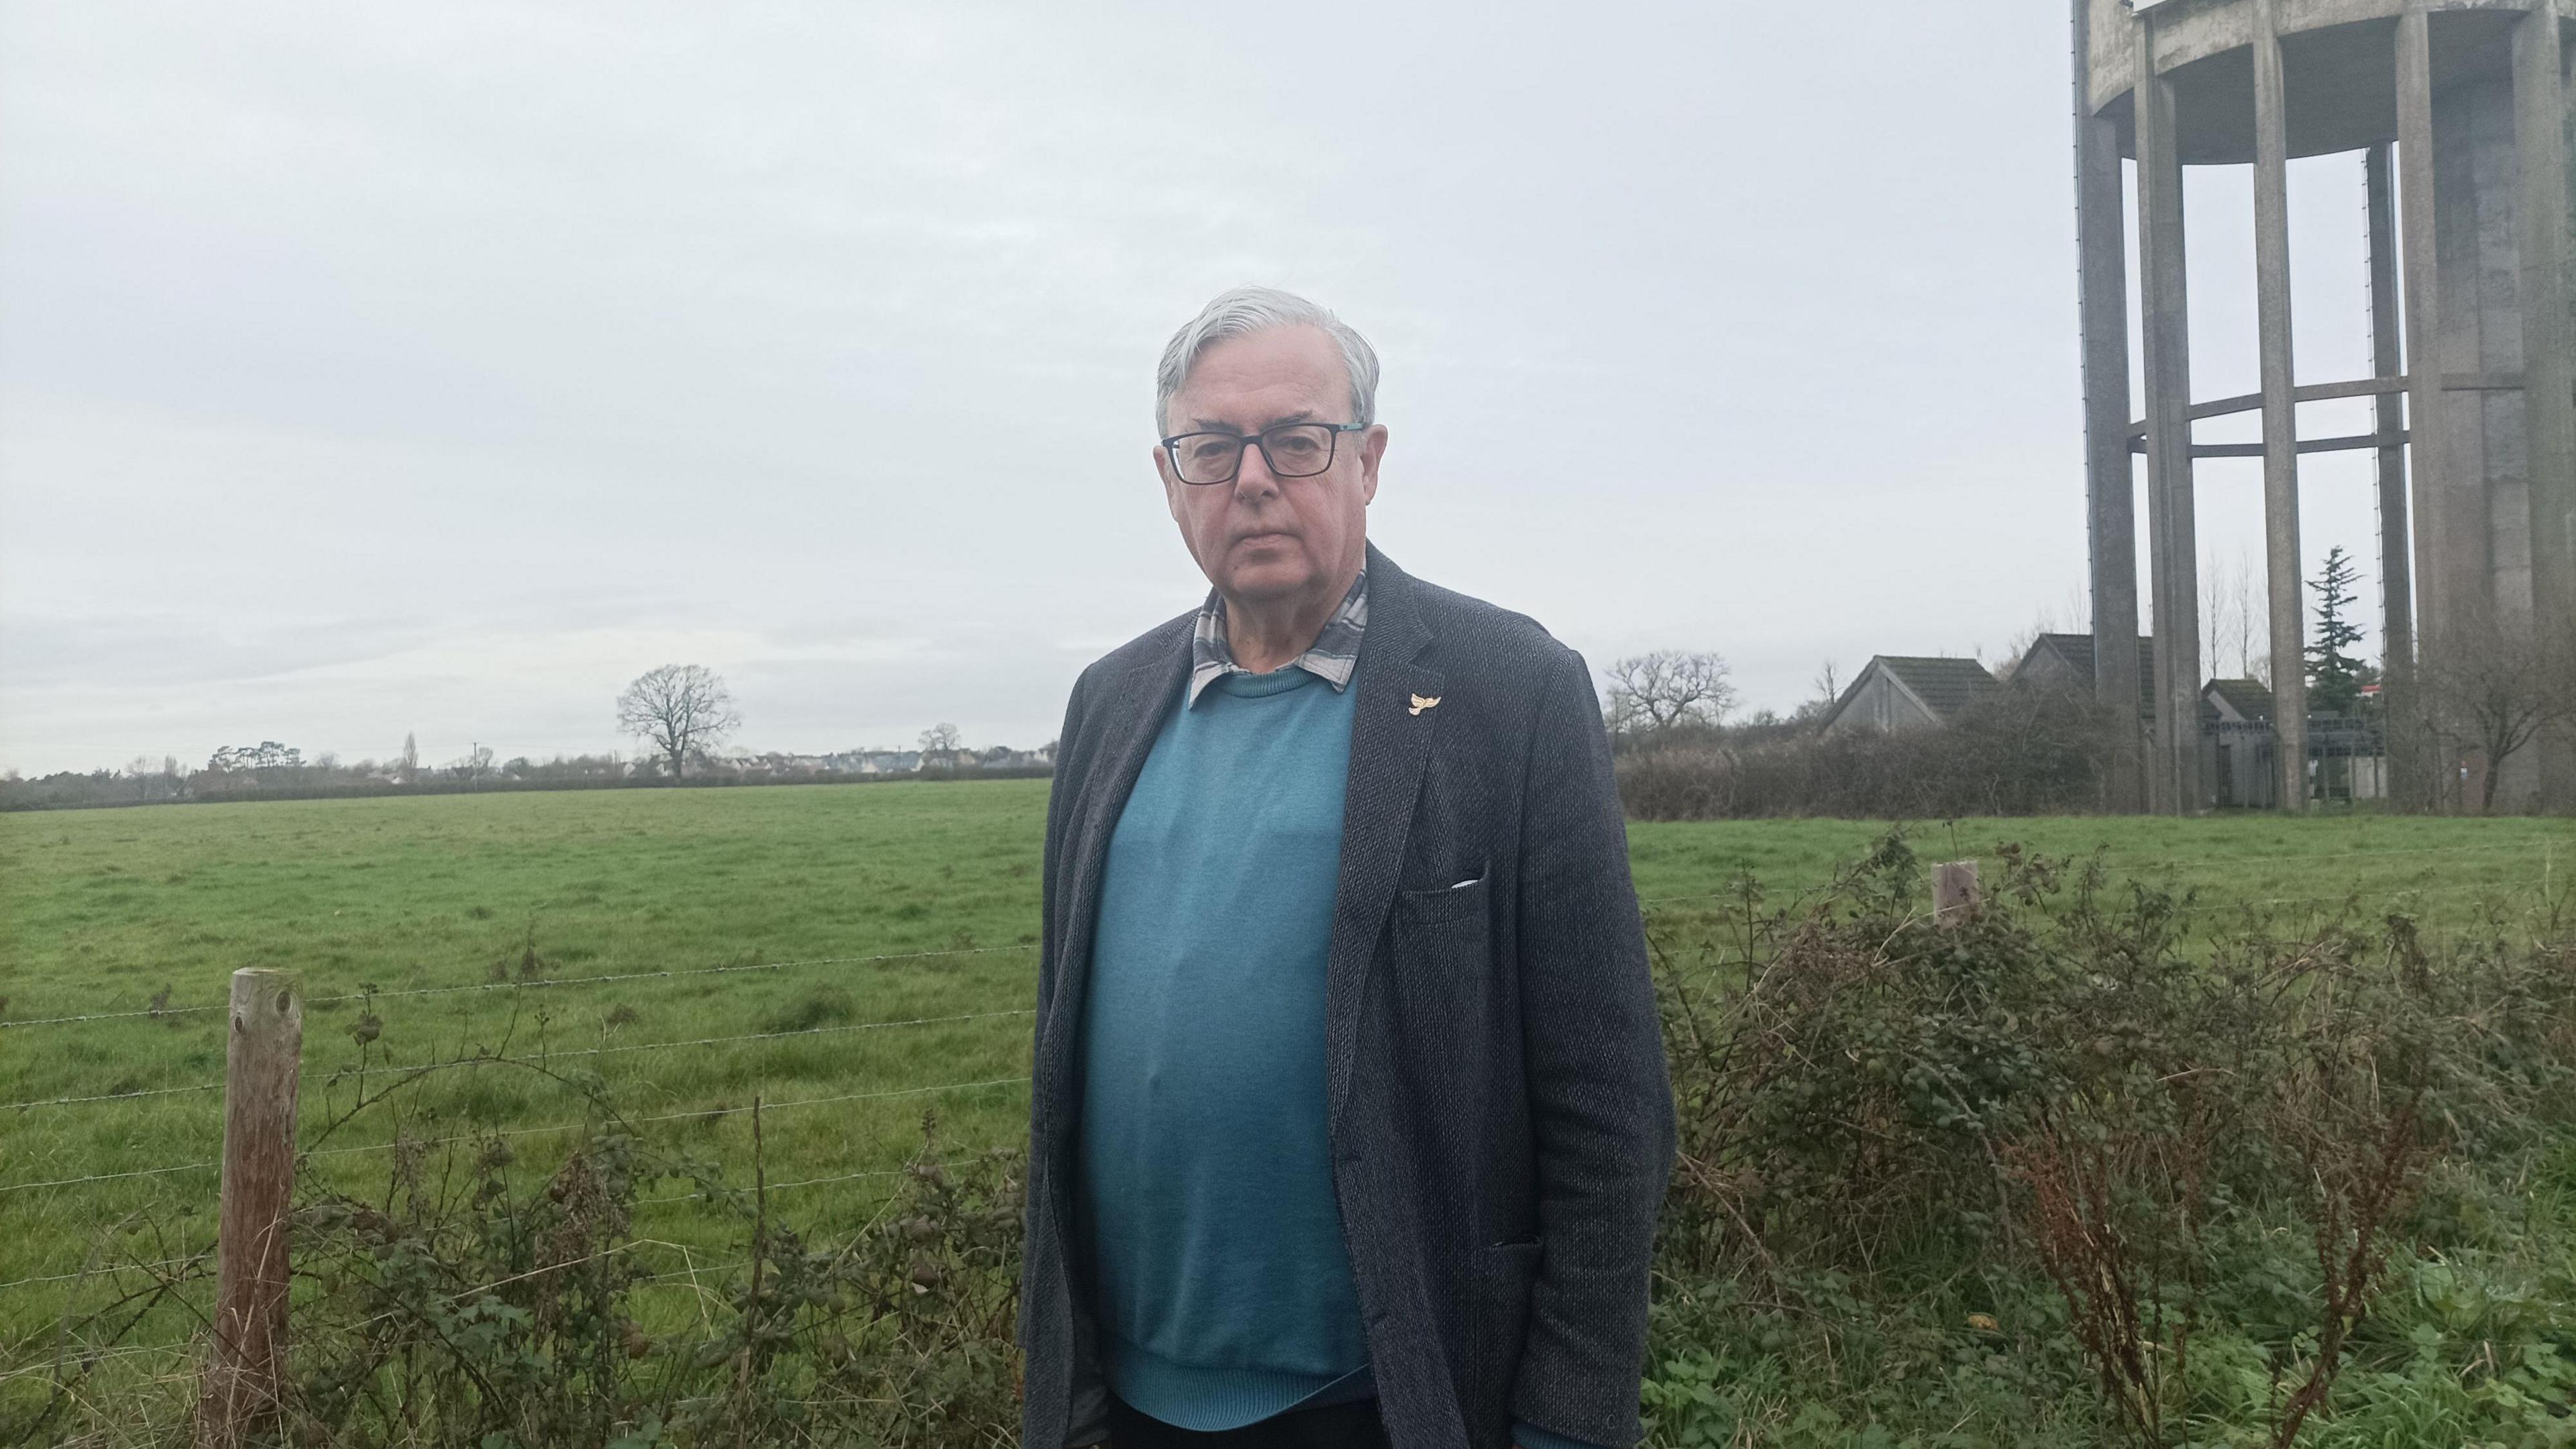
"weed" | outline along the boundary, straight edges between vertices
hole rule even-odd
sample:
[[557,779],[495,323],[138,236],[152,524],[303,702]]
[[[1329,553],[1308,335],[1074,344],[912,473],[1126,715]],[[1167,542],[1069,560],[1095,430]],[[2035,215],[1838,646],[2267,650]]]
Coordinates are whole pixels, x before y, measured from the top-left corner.
[[847,988],[834,984],[823,984],[807,988],[785,1004],[763,1016],[758,1025],[763,1033],[779,1034],[807,1031],[822,1027],[848,1023],[858,1019],[857,1001]]

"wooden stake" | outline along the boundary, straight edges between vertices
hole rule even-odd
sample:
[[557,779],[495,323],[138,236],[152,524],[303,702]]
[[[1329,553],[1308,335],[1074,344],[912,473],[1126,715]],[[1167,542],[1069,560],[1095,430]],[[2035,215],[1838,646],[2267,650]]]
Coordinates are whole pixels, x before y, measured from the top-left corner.
[[292,1200],[301,1035],[300,1000],[294,977],[282,971],[254,968],[235,971],[231,983],[216,1303],[199,1407],[199,1440],[210,1446],[235,1446],[274,1427],[282,1404],[289,1296],[288,1231]]
[[1937,864],[1934,869],[1934,887],[1937,924],[1946,927],[1954,926],[1965,920],[1980,904],[1979,864],[1974,860]]

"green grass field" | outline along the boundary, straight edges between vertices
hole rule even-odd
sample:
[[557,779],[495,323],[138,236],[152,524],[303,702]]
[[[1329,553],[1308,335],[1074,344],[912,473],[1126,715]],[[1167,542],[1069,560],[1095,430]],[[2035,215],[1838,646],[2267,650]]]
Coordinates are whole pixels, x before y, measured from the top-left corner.
[[[1024,1115],[1045,781],[720,790],[582,792],[187,807],[0,816],[0,997],[0,1246],[0,1365],[108,1285],[76,1275],[90,1262],[189,1255],[212,1238],[219,1118],[224,995],[230,971],[255,964],[297,971],[307,994],[303,1114],[318,1184],[381,1185],[398,1125],[418,1136],[579,1123],[581,1095],[522,1065],[434,1073],[317,1139],[361,1089],[381,1088],[405,1067],[487,1052],[600,1075],[630,1117],[669,1117],[766,1103],[767,1173],[781,1214],[826,1234],[864,1221],[935,1107],[950,1152],[1017,1141]],[[2405,906],[2437,929],[2517,920],[2567,897],[2576,823],[2348,817],[2295,821],[2268,818],[1972,820],[1913,832],[1927,859],[1984,855],[2005,840],[2057,855],[2103,851],[2114,875],[2195,893],[2212,920],[2252,907],[2296,923]],[[1851,821],[1640,824],[1631,833],[1638,890],[1658,919],[1722,909],[1729,880],[1749,871],[1778,897],[1816,885],[1885,829]],[[638,1226],[675,1268],[734,1255],[740,1231],[670,1181]],[[693,1150],[749,1176],[747,1113],[653,1123],[656,1144]],[[372,1009],[382,1034],[363,1049],[350,1029]],[[528,1132],[524,1159],[551,1163],[542,1132]],[[160,1338],[184,1337],[189,1319],[174,1306]]]

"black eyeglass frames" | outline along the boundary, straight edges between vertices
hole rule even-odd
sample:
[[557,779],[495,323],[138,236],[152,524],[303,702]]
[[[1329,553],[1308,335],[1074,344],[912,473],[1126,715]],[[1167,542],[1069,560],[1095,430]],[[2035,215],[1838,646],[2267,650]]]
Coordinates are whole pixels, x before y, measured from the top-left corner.
[[1311,476],[1326,471],[1334,462],[1339,435],[1367,431],[1364,424],[1293,423],[1275,426],[1253,436],[1213,431],[1188,433],[1160,439],[1183,483],[1195,486],[1215,486],[1235,481],[1247,446],[1259,446],[1272,475],[1281,479]]

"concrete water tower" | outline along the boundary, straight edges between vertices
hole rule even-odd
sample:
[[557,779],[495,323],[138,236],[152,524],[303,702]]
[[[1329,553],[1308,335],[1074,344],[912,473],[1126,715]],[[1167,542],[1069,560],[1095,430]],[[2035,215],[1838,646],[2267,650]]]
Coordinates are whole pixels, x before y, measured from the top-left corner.
[[[2074,0],[2075,94],[2094,646],[2100,699],[2134,718],[2139,610],[2132,457],[2144,455],[2153,651],[2153,729],[2139,741],[2136,805],[2180,814],[2211,801],[2200,721],[2201,663],[2193,466],[2198,457],[2261,456],[2282,805],[2303,806],[2307,744],[2297,466],[2302,455],[2349,448],[2376,453],[2388,689],[2400,703],[2485,637],[2561,640],[2576,632],[2576,325],[2571,313],[2568,25],[2576,0]],[[2292,375],[2288,159],[2358,152],[2366,177],[2374,367],[2366,378],[2302,378]],[[2242,398],[2196,399],[2191,392],[2184,255],[2183,167],[2252,165],[2262,392]],[[2576,809],[2576,738],[2561,728],[2510,758],[2500,798]],[[2122,158],[2135,158],[2144,417],[2131,419]],[[2359,437],[2299,437],[2297,403],[2366,396],[2375,403],[2375,427]],[[2261,444],[2196,444],[2195,419],[2260,412]],[[2425,799],[2436,784],[2429,750],[2391,747],[2400,790]]]

